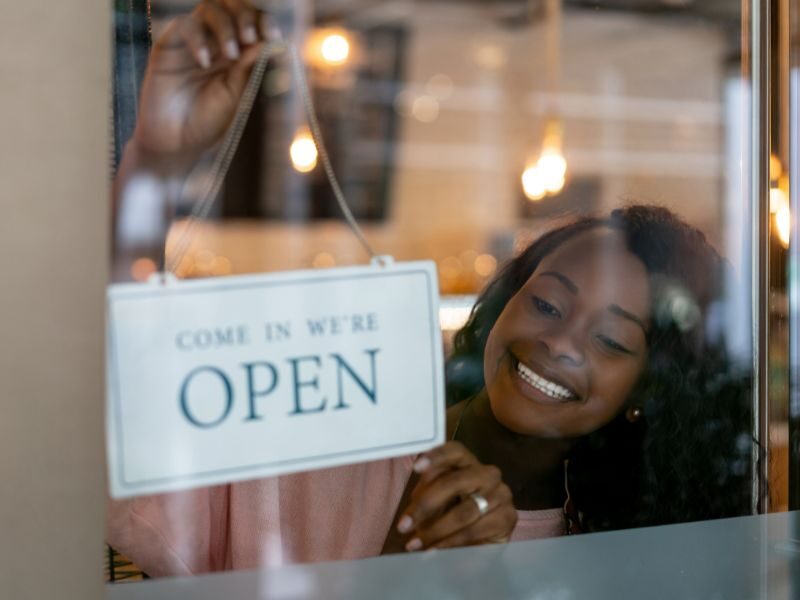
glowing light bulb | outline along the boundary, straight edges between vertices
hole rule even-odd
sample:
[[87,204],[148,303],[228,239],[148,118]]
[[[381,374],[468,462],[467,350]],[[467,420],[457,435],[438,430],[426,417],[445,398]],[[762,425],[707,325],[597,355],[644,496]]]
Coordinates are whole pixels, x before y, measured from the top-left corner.
[[323,40],[320,47],[321,56],[326,63],[334,66],[343,64],[348,60],[350,53],[350,43],[345,36],[339,33],[333,33],[326,36]]
[[770,211],[772,214],[776,214],[782,209],[789,206],[789,201],[787,195],[781,188],[775,187],[770,187]]
[[791,213],[788,203],[775,213],[775,223],[778,236],[779,239],[784,248],[788,248],[790,242],[791,222]]
[[297,133],[290,147],[290,156],[293,166],[298,172],[307,173],[311,171],[315,168],[317,163],[318,153],[316,146],[310,132],[306,129],[300,129]]
[[497,261],[495,257],[489,254],[483,254],[475,258],[474,264],[474,268],[477,274],[483,277],[487,277],[494,273],[497,267]]
[[418,120],[424,123],[432,123],[438,118],[439,112],[439,102],[432,96],[423,95],[414,100],[412,106],[412,115]]
[[772,180],[778,180],[781,176],[783,172],[782,162],[779,157],[774,154],[770,154],[769,164],[770,178]]
[[551,148],[544,150],[537,163],[538,170],[544,183],[545,188],[548,193],[558,193],[564,188],[567,164],[565,159],[558,149]]
[[537,201],[542,199],[546,194],[546,186],[545,181],[539,169],[536,165],[529,165],[524,171],[521,178],[523,190],[527,198],[532,201]]
[[506,51],[499,45],[492,43],[485,43],[476,48],[474,55],[474,59],[477,65],[488,70],[496,70],[501,68],[506,65],[508,58]]

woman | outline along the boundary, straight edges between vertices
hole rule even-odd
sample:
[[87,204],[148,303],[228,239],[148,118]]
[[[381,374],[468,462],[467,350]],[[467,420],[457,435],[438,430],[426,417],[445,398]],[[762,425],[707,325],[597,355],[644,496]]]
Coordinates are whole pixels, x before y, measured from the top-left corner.
[[[457,334],[447,372],[449,398],[462,413],[457,437],[482,461],[501,466],[518,508],[552,505],[568,491],[575,511],[569,515],[573,527],[596,530],[660,524],[746,514],[750,509],[752,436],[748,397],[749,379],[727,360],[723,336],[707,327],[709,312],[720,311],[723,262],[702,234],[663,208],[636,206],[614,211],[608,219],[584,219],[548,233],[508,264],[481,295],[466,326]],[[499,432],[490,448],[486,430]]]
[[[709,345],[703,331],[706,313],[718,293],[716,279],[722,262],[702,235],[661,208],[631,207],[604,219],[584,219],[545,235],[502,270],[480,298],[465,328],[456,337],[455,352],[448,364],[449,393],[454,405],[448,410],[448,443],[416,459],[406,457],[110,504],[108,541],[151,575],[181,574],[309,561],[360,558],[404,549],[408,551],[548,536],[581,529],[596,530],[746,513],[749,478],[749,419],[741,381],[729,372],[721,344]],[[203,2],[191,15],[173,23],[155,45],[142,92],[139,120],[117,179],[117,201],[136,202],[138,195],[128,192],[140,175],[170,183],[220,138],[233,113],[253,63],[270,28],[245,1]]]

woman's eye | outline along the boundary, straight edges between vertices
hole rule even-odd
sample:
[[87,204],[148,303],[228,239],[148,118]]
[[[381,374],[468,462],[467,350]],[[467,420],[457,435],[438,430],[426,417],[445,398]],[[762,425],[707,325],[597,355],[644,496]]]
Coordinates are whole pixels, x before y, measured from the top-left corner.
[[628,354],[633,354],[633,352],[621,344],[610,338],[606,336],[602,335],[598,335],[598,340],[609,349],[613,351]]
[[542,299],[538,297],[534,296],[533,299],[534,304],[540,313],[548,316],[555,317],[560,317],[561,315],[558,309],[551,304]]

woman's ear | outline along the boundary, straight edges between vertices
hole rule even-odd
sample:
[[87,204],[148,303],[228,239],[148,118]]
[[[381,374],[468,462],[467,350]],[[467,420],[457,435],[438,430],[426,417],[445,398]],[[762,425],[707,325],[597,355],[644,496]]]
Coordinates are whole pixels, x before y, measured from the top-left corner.
[[640,407],[629,407],[626,411],[625,416],[627,420],[631,423],[637,422],[641,419],[642,415],[642,411]]

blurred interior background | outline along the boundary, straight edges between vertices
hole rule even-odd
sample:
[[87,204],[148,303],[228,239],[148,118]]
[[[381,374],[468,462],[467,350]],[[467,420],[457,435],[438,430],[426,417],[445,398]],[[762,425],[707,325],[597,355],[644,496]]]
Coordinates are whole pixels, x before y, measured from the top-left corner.
[[[516,250],[560,220],[580,214],[605,213],[625,203],[652,203],[667,206],[701,229],[736,268],[730,294],[739,296],[724,324],[745,360],[750,360],[750,228],[747,163],[749,82],[743,75],[742,6],[738,0],[320,0],[253,2],[274,16],[285,35],[302,50],[327,147],[349,203],[375,250],[401,260],[432,259],[438,264],[445,340],[464,321],[479,289]],[[342,219],[317,155],[287,61],[276,61],[268,70],[246,131],[211,217],[197,227],[177,275],[188,278],[360,264],[368,258]],[[786,258],[790,227],[787,174],[788,133],[776,124],[771,151],[773,281],[771,314],[772,508],[786,509],[788,384]],[[140,14],[155,38],[169,19],[194,8],[193,0],[139,0]],[[149,258],[117,254],[114,278],[144,280],[158,268]],[[773,113],[786,114],[786,65],[775,64]],[[774,13],[775,45],[788,51],[787,0],[780,0]],[[137,42],[145,58],[148,31],[126,32],[125,7],[117,6],[117,36]],[[193,202],[189,197],[178,207],[170,238],[182,229]],[[141,74],[142,63],[127,64],[118,44],[117,68]],[[117,120],[116,159],[131,129]]]

